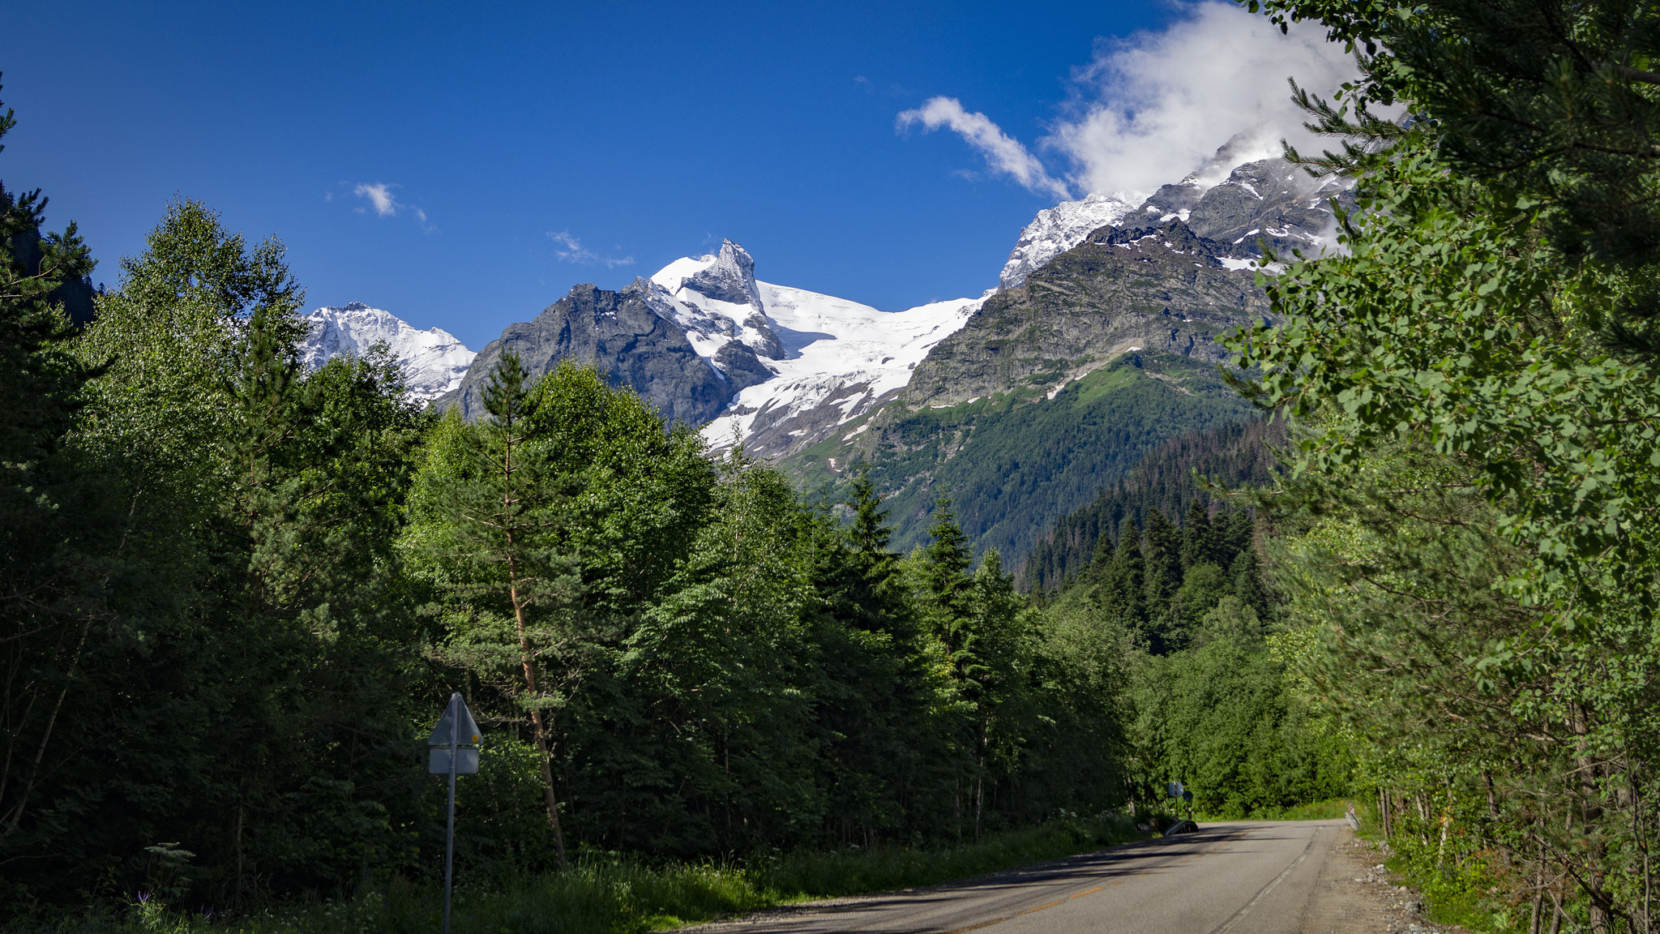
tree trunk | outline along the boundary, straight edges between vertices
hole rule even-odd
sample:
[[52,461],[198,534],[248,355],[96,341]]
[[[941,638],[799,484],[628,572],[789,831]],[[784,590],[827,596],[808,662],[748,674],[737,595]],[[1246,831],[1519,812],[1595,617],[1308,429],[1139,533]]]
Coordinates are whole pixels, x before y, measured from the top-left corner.
[[1590,930],[1595,934],[1604,934],[1611,930],[1611,918],[1604,905],[1602,861],[1606,847],[1594,828],[1603,811],[1597,801],[1596,775],[1599,768],[1589,755],[1589,714],[1582,703],[1573,704],[1572,727],[1578,746],[1577,768],[1581,831],[1589,842],[1586,871],[1582,882],[1588,894]]
[[9,821],[0,833],[0,842],[9,837],[21,823],[29,799],[38,777],[45,752],[55,727],[56,720],[61,712],[69,689],[69,682],[73,680],[92,622],[90,615],[85,621],[65,677],[65,683],[59,694],[45,725],[44,732],[30,764],[29,776],[10,815]]
[[[553,835],[557,862],[562,871],[569,867],[558,812],[551,762],[551,755],[545,723],[540,708],[532,707],[531,714],[534,740],[539,756],[545,803],[549,827]],[[519,594],[516,562],[511,552],[512,538],[509,532],[509,556],[508,560],[509,592],[514,612],[524,677],[528,692],[533,696],[538,693],[534,662],[526,628],[524,606]]]

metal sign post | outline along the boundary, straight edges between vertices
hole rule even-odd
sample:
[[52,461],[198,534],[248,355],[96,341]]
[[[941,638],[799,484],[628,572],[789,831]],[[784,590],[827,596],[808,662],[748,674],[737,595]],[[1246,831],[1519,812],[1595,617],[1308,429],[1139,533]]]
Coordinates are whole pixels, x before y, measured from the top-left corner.
[[429,773],[448,775],[448,813],[447,817],[443,933],[450,934],[456,777],[461,774],[476,774],[478,770],[480,732],[460,694],[452,693],[449,703],[429,739]]
[[1191,791],[1186,789],[1180,781],[1174,781],[1167,784],[1168,797],[1184,801],[1187,805],[1187,820],[1192,821],[1192,805],[1193,795]]

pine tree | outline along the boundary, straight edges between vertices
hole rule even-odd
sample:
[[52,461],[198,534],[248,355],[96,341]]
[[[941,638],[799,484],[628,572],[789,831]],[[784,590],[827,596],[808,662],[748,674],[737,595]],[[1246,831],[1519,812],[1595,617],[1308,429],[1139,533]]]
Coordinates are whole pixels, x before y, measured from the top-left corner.
[[1180,535],[1159,510],[1150,510],[1144,532],[1147,597],[1149,611],[1155,614],[1170,601],[1181,584],[1182,572],[1180,557]]
[[934,520],[930,528],[931,541],[923,550],[923,581],[932,606],[935,636],[945,648],[951,670],[960,678],[976,667],[973,661],[973,634],[970,627],[972,610],[972,584],[968,575],[971,559],[966,536],[957,524],[948,499],[937,499]]
[[581,581],[565,528],[579,479],[552,469],[553,452],[532,431],[538,406],[525,370],[515,354],[504,352],[482,394],[487,420],[468,426],[453,414],[443,428],[423,476],[425,488],[418,492],[426,532],[415,540],[425,559],[443,570],[450,582],[452,640],[445,653],[449,659],[502,692],[517,715],[526,718],[538,761],[546,818],[560,866],[567,864],[554,779],[550,710],[555,706],[558,686],[544,667],[570,639],[566,614],[581,592]]
[[1219,548],[1218,534],[1220,530],[1215,528],[1209,515],[1208,504],[1196,496],[1190,503],[1181,531],[1180,559],[1184,570],[1206,563],[1222,564],[1218,557]]
[[1125,530],[1120,536],[1109,565],[1104,591],[1103,608],[1110,616],[1118,619],[1132,632],[1143,632],[1148,622],[1146,568],[1141,531],[1127,520]]
[[[65,282],[90,272],[93,262],[71,223],[62,234],[39,235],[47,202],[38,191],[11,194],[0,185],[0,395],[6,402],[0,409],[0,667],[5,673],[0,698],[0,863],[16,861],[42,778],[61,760],[60,714],[79,670],[93,618],[80,595],[90,596],[85,578],[77,580],[76,529],[88,517],[77,515],[71,495],[78,473],[65,455],[65,439],[80,406],[82,386],[95,373],[65,352],[70,322],[51,295]],[[0,140],[16,125],[13,110],[0,112]]]

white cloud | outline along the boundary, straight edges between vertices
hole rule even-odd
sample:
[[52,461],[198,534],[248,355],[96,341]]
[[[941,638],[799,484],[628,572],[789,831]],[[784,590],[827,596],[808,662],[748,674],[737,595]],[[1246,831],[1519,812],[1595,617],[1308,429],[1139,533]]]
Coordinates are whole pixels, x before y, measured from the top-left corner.
[[1031,191],[1067,198],[1071,195],[1065,184],[1049,175],[1042,163],[1019,142],[1007,135],[982,113],[966,111],[957,99],[945,97],[933,97],[920,108],[901,112],[896,120],[899,130],[919,123],[929,132],[945,126],[958,134],[983,156],[994,171],[1006,174]]
[[401,206],[390,190],[392,186],[382,183],[368,184],[357,184],[354,190],[354,194],[369,201],[378,216],[385,217],[395,216]]
[[635,261],[632,256],[619,257],[602,255],[582,246],[581,242],[568,231],[548,232],[547,236],[565,249],[555,250],[556,257],[562,261],[585,265],[602,265],[608,268],[633,265]]
[[1260,158],[1279,153],[1282,138],[1304,149],[1321,145],[1301,125],[1308,118],[1290,101],[1289,77],[1318,94],[1327,94],[1356,73],[1355,64],[1339,45],[1326,42],[1319,24],[1293,24],[1287,36],[1265,18],[1228,3],[1207,0],[1184,7],[1184,15],[1163,31],[1137,33],[1126,39],[1101,42],[1091,63],[1073,74],[1075,97],[1039,148],[1062,155],[1071,163],[1070,180],[1082,190],[1144,195],[1206,162],[1224,142],[1237,138],[1241,157]]
[[[359,198],[367,200],[377,217],[394,217],[402,213],[412,215],[425,233],[431,234],[437,232],[437,227],[429,222],[428,215],[421,207],[399,201],[391,190],[398,186],[385,183],[359,183],[353,189],[353,194]],[[357,213],[366,213],[365,208],[361,207],[355,209]]]
[[1136,200],[1202,166],[1226,143],[1234,142],[1234,163],[1280,154],[1282,138],[1303,149],[1319,149],[1323,144],[1301,127],[1307,117],[1290,101],[1289,77],[1318,94],[1327,94],[1356,73],[1355,63],[1338,45],[1326,42],[1319,24],[1293,24],[1286,36],[1266,18],[1219,0],[1180,4],[1178,18],[1164,30],[1099,42],[1092,61],[1072,73],[1072,96],[1036,149],[1048,158],[1063,160],[1069,171],[1053,172],[1031,151],[981,113],[968,112],[955,98],[937,97],[897,117],[901,129],[918,123],[930,130],[948,126],[983,155],[994,170],[1007,175],[1034,192],[1071,197],[1070,191],[1101,192]]

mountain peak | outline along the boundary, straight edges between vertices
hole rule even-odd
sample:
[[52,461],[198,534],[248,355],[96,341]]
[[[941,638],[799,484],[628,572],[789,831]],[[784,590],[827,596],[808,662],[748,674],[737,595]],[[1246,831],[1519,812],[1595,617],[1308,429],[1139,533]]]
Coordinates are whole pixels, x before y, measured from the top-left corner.
[[751,305],[758,311],[764,312],[764,307],[754,276],[754,258],[740,245],[726,238],[717,254],[704,257],[709,263],[684,282],[683,287],[696,291],[708,298],[739,305]]
[[1057,255],[1078,244],[1093,231],[1103,226],[1116,224],[1130,212],[1132,205],[1117,195],[1093,193],[1081,200],[1064,202],[1039,212],[1032,222],[1024,228],[999,278],[1000,287],[1007,289],[1019,286],[1031,272],[1044,265]]
[[782,359],[786,352],[768,317],[765,303],[754,275],[754,258],[740,245],[726,238],[717,253],[675,260],[645,280],[638,280],[630,288],[641,288],[649,305],[661,316],[684,329],[696,350],[723,376],[737,376],[745,386],[765,377],[769,371],[755,358]]
[[308,368],[317,369],[333,357],[344,354],[363,357],[376,343],[384,343],[402,364],[409,398],[419,402],[428,402],[458,386],[476,355],[453,335],[436,327],[425,330],[416,329],[390,312],[357,301],[341,306],[321,306],[304,317],[310,331],[300,347],[302,360]]
[[1178,182],[1164,185],[1134,208],[1122,196],[1097,193],[1041,211],[1022,232],[1000,276],[1000,289],[1010,289],[1022,284],[1030,274],[1060,254],[1080,244],[1100,227],[1144,226],[1179,219],[1201,238],[1217,241],[1230,260],[1259,256],[1261,239],[1278,253],[1327,247],[1333,216],[1327,202],[1333,197],[1346,197],[1348,183],[1339,179],[1312,179],[1279,155],[1278,145],[1270,133],[1249,130],[1230,139],[1210,158]]

